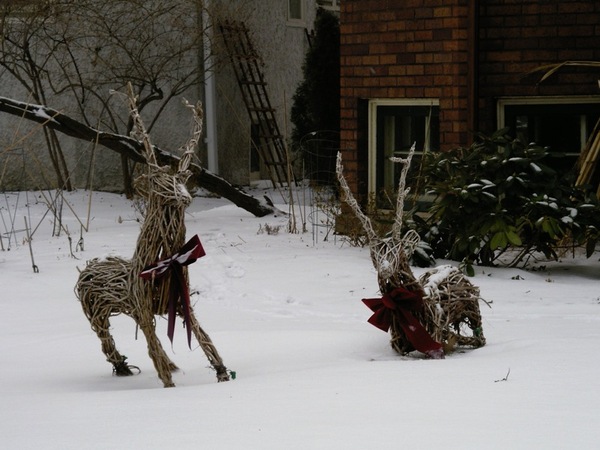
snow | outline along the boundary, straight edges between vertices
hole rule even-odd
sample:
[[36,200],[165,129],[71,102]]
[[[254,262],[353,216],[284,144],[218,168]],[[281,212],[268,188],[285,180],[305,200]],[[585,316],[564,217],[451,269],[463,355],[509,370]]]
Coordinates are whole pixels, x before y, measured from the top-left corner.
[[58,123],[55,119],[48,114],[46,108],[40,105],[28,105],[32,107],[34,115],[35,115],[50,122]]
[[577,216],[578,212],[577,208],[571,207],[567,207],[565,208],[569,213],[569,217],[574,218]]
[[570,224],[574,222],[572,216],[564,216],[560,219],[561,221],[561,222],[566,224]]
[[426,283],[423,287],[425,294],[429,297],[433,297],[439,289],[439,284],[441,283],[449,277],[455,269],[455,267],[451,265],[443,265],[430,269],[430,275]]
[[534,172],[539,173],[543,172],[542,171],[542,169],[536,164],[532,162],[531,161],[530,166]]
[[556,210],[558,210],[558,205],[556,202],[538,201],[537,200],[536,204],[549,207],[550,208]]
[[48,113],[49,109],[42,105],[34,104],[23,102],[19,102],[12,99],[6,97],[0,96],[0,102],[5,102],[14,107],[25,111],[30,108],[32,113],[37,116],[46,121],[51,122],[57,123],[57,122],[52,115]]
[[[112,331],[119,349],[141,370],[141,374],[124,378],[113,376],[73,292],[78,268],[95,256],[132,254],[139,226],[131,203],[117,194],[94,193],[88,232],[83,233],[84,251],[74,249],[82,227],[68,207],[63,207],[65,228],[71,233],[74,258],[65,232],[52,238],[52,218],[38,193],[0,196],[0,230],[5,250],[0,252],[0,270],[2,321],[0,328],[0,448],[17,449],[301,449],[443,448],[448,449],[593,449],[600,443],[600,393],[597,389],[600,361],[594,356],[600,344],[599,255],[590,259],[566,257],[562,262],[540,262],[534,271],[480,267],[472,280],[492,307],[481,304],[487,346],[453,354],[442,360],[427,360],[418,355],[401,357],[389,347],[389,336],[365,322],[372,313],[359,300],[378,295],[376,277],[367,248],[350,247],[340,236],[323,240],[327,229],[309,226],[306,234],[288,234],[285,217],[257,218],[221,199],[195,198],[187,216],[188,238],[198,233],[207,254],[189,267],[196,315],[237,379],[219,384],[201,349],[188,350],[184,331],[178,321],[172,348],[166,336],[166,320],[158,319],[158,336],[181,370],[175,374],[176,388],[164,389],[153,368],[142,335],[137,341],[134,323],[128,317],[114,317]],[[70,207],[86,223],[88,192],[66,194]],[[29,248],[24,240],[24,216],[35,230],[31,247],[39,273],[33,271]],[[258,233],[266,225],[282,228],[278,234]],[[14,228],[10,243],[5,232]]]

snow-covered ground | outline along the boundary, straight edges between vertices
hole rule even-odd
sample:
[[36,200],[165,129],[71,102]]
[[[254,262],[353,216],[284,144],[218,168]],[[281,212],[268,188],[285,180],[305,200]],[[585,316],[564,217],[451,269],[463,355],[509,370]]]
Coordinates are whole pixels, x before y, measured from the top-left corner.
[[[371,313],[360,300],[378,295],[376,278],[367,249],[352,247],[338,237],[325,240],[322,226],[302,234],[288,234],[285,217],[257,218],[223,200],[196,197],[187,217],[188,237],[198,233],[208,254],[189,267],[196,315],[237,379],[219,384],[200,347],[188,350],[184,331],[178,321],[172,348],[166,336],[166,320],[158,319],[158,333],[170,355],[181,369],[175,376],[176,389],[164,389],[146,353],[146,343],[129,318],[117,316],[112,323],[116,344],[131,364],[141,367],[141,375],[115,378],[73,292],[78,270],[91,257],[132,254],[138,231],[135,209],[121,195],[93,193],[89,231],[84,233],[84,251],[75,249],[80,230],[76,215],[85,223],[89,193],[81,191],[66,195],[73,212],[64,204],[63,219],[72,237],[73,258],[65,231],[52,238],[51,215],[39,193],[2,194],[0,201],[2,240],[5,250],[0,252],[0,449],[327,449],[411,448],[416,449],[600,449],[600,288],[600,263],[597,256],[536,264],[538,271],[479,268],[473,280],[492,307],[481,304],[487,345],[479,349],[456,353],[441,361],[399,356],[389,347],[389,336],[366,322]],[[31,249],[40,273],[33,272],[29,246],[24,241],[25,217],[34,231]],[[281,226],[278,235],[263,231]]]

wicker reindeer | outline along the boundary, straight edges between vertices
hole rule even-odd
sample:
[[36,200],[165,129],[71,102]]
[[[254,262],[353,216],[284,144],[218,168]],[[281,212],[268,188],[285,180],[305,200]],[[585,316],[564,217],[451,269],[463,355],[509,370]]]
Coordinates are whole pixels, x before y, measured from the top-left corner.
[[183,317],[190,346],[191,332],[195,336],[216,372],[218,381],[229,381],[228,372],[208,335],[202,330],[189,303],[189,290],[186,265],[205,254],[197,237],[185,243],[186,228],[184,221],[185,211],[192,199],[185,186],[190,174],[188,168],[202,130],[202,108],[189,106],[193,110],[195,123],[191,138],[185,145],[177,170],[173,171],[170,167],[158,165],[148,136],[135,105],[135,101],[130,93],[131,114],[139,137],[143,141],[147,172],[136,180],[135,189],[145,202],[145,212],[133,257],[129,260],[118,257],[91,260],[80,273],[76,287],[76,292],[86,316],[101,342],[102,350],[116,375],[125,376],[133,374],[132,368],[118,351],[110,331],[110,317],[122,314],[132,317],[142,331],[147,341],[149,355],[165,387],[174,387],[171,372],[177,370],[177,366],[167,356],[156,334],[155,327],[155,315],[169,315],[169,336],[172,340],[175,315]]
[[408,263],[420,239],[412,229],[402,236],[402,220],[405,196],[410,192],[406,185],[406,177],[415,148],[414,144],[406,158],[392,158],[393,162],[403,164],[400,177],[395,217],[391,232],[383,238],[375,232],[370,219],[362,212],[343,175],[341,156],[338,152],[336,170],[343,197],[361,224],[369,246],[371,259],[377,274],[381,298],[363,299],[364,303],[374,312],[368,321],[382,330],[391,332],[391,345],[399,354],[406,354],[416,349],[432,358],[443,358],[445,354],[458,346],[479,347],[485,345],[479,308],[479,290],[466,279],[460,270],[450,266],[443,266],[427,271],[417,280]]

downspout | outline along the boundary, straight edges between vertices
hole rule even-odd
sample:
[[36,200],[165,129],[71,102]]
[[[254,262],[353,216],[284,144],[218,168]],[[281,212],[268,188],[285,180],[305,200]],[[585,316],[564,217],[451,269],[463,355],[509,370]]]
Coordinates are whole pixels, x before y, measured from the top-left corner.
[[468,9],[468,18],[467,57],[468,61],[467,76],[467,125],[468,131],[471,137],[470,142],[474,139],[474,133],[479,131],[479,71],[478,67],[479,63],[479,4],[478,0],[469,0]]
[[212,21],[208,12],[210,5],[210,0],[206,0],[199,2],[201,26],[200,31],[202,34],[203,52],[202,59],[202,65],[204,76],[204,101],[205,123],[205,142],[207,146],[207,169],[214,174],[219,174],[218,157],[217,131],[216,92],[214,68],[214,58],[212,52],[212,42],[214,37]]

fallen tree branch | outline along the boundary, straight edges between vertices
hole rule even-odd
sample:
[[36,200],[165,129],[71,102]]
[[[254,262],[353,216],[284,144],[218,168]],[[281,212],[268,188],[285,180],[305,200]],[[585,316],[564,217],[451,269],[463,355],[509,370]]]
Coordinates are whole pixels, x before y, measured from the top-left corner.
[[[145,164],[145,160],[143,156],[143,143],[131,137],[97,130],[62,113],[49,107],[21,102],[0,96],[0,111],[35,122],[68,136],[89,142],[95,142],[106,148],[125,156],[134,161]],[[193,184],[225,198],[254,215],[260,218],[278,211],[265,200],[260,200],[248,194],[217,175],[192,162],[189,167],[192,173],[190,180]],[[180,157],[154,146],[153,147],[158,163],[162,165],[174,165],[178,163]]]

